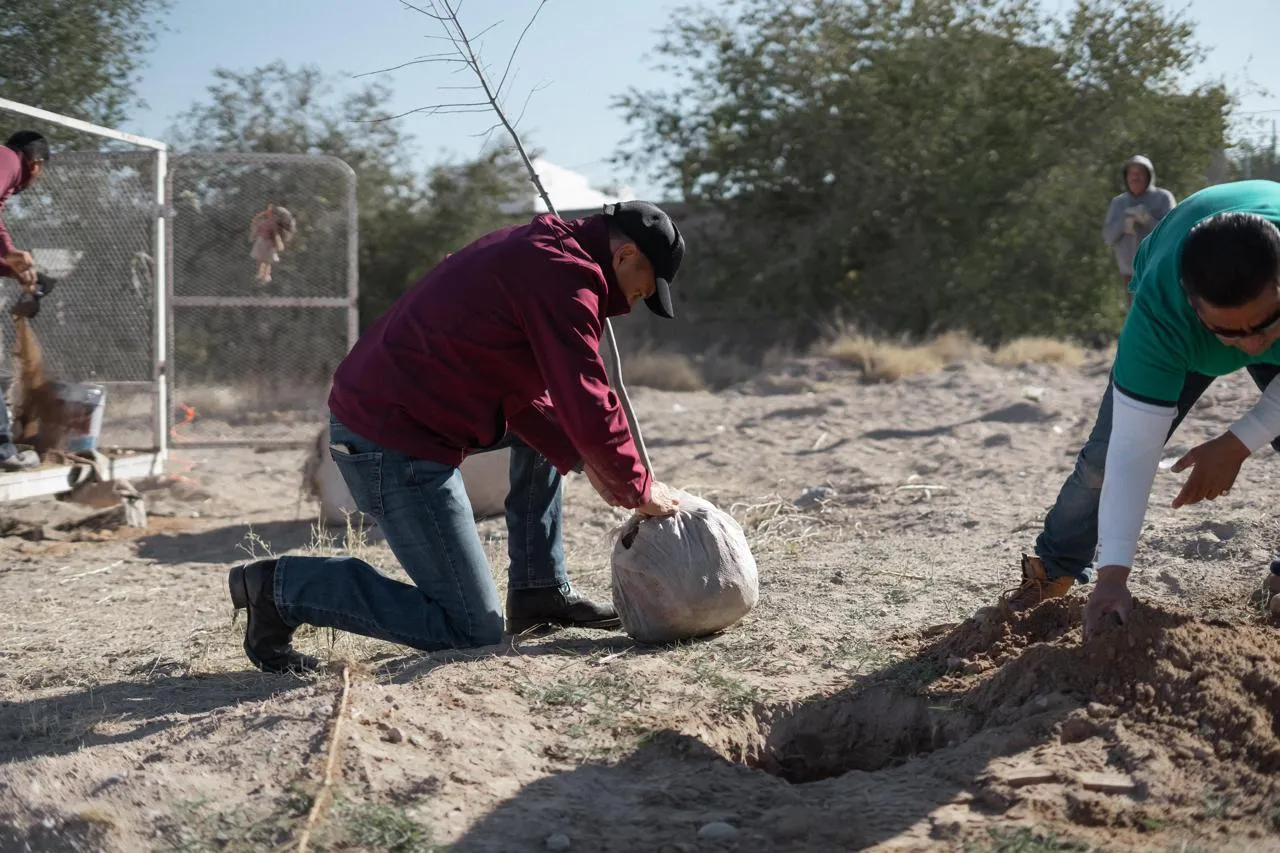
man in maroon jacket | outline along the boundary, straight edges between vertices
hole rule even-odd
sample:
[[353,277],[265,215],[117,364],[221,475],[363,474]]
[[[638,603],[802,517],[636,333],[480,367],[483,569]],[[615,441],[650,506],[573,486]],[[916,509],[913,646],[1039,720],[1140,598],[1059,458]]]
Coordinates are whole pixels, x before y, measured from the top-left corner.
[[[11,197],[29,187],[41,176],[50,155],[48,143],[42,135],[34,131],[19,131],[11,136],[0,149],[0,214]],[[36,269],[30,253],[18,249],[2,219],[0,219],[0,277],[17,279],[28,292],[34,291],[37,285]],[[14,445],[10,417],[4,397],[0,393],[0,470],[20,470],[39,466],[39,459],[34,450],[26,448],[20,449]]]
[[392,580],[356,558],[283,557],[236,567],[228,575],[233,606],[249,611],[244,648],[252,663],[266,671],[313,670],[318,662],[291,647],[292,632],[301,624],[333,627],[430,651],[496,644],[503,637],[504,615],[457,467],[468,454],[505,445],[511,446],[511,488],[506,504],[510,559],[505,629],[514,634],[539,624],[607,628],[620,625],[613,607],[578,595],[566,578],[561,537],[561,476],[580,468],[607,503],[652,516],[671,515],[679,502],[643,466],[618,399],[610,387],[598,347],[606,318],[627,313],[641,299],[659,316],[673,317],[670,288],[684,253],[684,240],[670,218],[652,203],[629,202],[605,207],[604,213],[568,222],[548,214],[489,234],[444,259],[367,330],[337,370],[330,398],[330,449],[358,508],[374,518],[411,583]]

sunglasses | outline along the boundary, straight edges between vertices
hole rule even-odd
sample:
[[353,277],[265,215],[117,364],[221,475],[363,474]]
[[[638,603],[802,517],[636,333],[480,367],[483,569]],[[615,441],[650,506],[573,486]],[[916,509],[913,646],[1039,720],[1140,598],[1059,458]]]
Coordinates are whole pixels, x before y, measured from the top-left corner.
[[1224,342],[1241,340],[1268,335],[1280,324],[1280,307],[1260,325],[1245,329],[1221,329],[1207,324],[1196,310],[1196,315],[1203,327]]

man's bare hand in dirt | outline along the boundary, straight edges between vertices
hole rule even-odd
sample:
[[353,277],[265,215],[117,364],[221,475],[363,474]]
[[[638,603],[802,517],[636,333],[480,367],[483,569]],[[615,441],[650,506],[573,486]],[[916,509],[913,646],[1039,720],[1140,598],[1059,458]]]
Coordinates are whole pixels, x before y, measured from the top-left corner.
[[649,517],[665,517],[673,515],[678,511],[680,502],[674,489],[658,481],[653,481],[651,485],[649,502],[642,506],[637,508],[636,512]]
[[1127,581],[1130,571],[1128,567],[1112,565],[1100,568],[1095,586],[1083,610],[1083,633],[1086,640],[1100,632],[1108,616],[1114,614],[1122,624],[1126,622],[1133,607],[1132,596],[1127,586]]
[[1238,475],[1241,466],[1250,453],[1247,447],[1231,432],[1227,432],[1190,450],[1173,465],[1172,471],[1177,473],[1192,467],[1192,472],[1172,504],[1173,508],[1194,504],[1202,500],[1213,500],[1229,491]]

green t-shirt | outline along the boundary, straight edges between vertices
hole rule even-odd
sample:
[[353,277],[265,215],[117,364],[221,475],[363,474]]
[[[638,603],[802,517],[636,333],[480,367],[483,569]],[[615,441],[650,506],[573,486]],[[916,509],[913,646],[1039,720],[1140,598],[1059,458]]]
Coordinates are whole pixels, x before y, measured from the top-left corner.
[[1180,285],[1179,258],[1185,235],[1199,222],[1221,212],[1243,212],[1261,215],[1280,226],[1280,182],[1255,179],[1212,186],[1191,195],[1173,209],[1140,245],[1134,264],[1135,273],[1130,287],[1137,292],[1119,339],[1113,374],[1116,387],[1132,398],[1152,403],[1174,406],[1179,396],[1187,373],[1194,372],[1210,376],[1223,376],[1253,363],[1280,364],[1280,341],[1255,357],[1222,343],[1201,324]]

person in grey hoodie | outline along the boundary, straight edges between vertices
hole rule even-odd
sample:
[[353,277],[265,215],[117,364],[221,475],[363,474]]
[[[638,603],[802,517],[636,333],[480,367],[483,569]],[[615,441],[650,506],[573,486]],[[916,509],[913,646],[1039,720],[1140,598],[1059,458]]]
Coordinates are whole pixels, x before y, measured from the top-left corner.
[[1102,231],[1103,238],[1113,249],[1127,291],[1133,275],[1133,262],[1141,241],[1151,233],[1177,203],[1172,193],[1156,185],[1154,165],[1146,156],[1135,155],[1123,164],[1122,174],[1126,191],[1114,197],[1110,204]]

